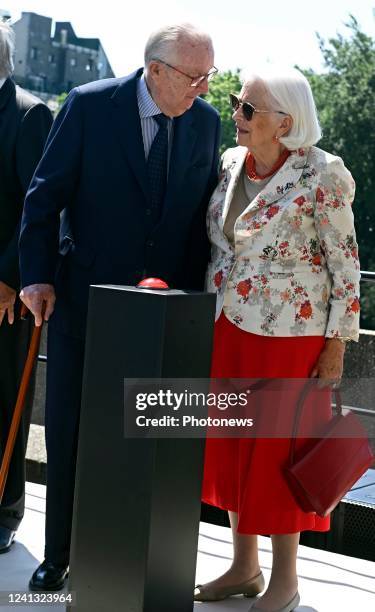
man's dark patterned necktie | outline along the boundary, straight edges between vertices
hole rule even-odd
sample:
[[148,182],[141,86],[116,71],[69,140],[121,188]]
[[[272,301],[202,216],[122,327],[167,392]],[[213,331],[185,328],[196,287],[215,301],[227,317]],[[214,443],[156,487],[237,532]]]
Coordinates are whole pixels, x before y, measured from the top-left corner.
[[166,189],[167,179],[168,147],[168,123],[169,119],[163,114],[159,114],[152,117],[159,124],[159,129],[152,144],[147,161],[147,167],[149,178],[151,197],[151,204],[157,218],[161,216]]

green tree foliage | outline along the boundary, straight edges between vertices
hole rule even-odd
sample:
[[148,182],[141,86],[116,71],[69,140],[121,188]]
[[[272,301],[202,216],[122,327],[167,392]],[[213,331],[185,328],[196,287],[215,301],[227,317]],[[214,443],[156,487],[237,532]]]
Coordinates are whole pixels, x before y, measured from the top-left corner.
[[235,129],[229,99],[229,93],[239,93],[241,87],[240,72],[238,68],[235,72],[228,71],[218,74],[210,84],[209,94],[204,98],[217,109],[220,114],[222,122],[222,133],[220,153],[230,147],[236,146],[235,139]]
[[57,96],[57,102],[60,109],[61,107],[65,101],[68,95],[68,93],[64,92]]
[[[321,51],[325,62],[326,72],[317,74],[310,70],[304,71],[312,87],[323,131],[323,137],[319,144],[321,148],[340,156],[351,171],[356,182],[356,195],[354,209],[361,262],[361,269],[375,271],[375,132],[374,128],[375,114],[375,44],[373,39],[361,31],[355,18],[351,16],[347,26],[350,33],[348,38],[338,35],[327,42],[318,37]],[[362,326],[366,328],[375,328],[375,287],[368,283],[362,283]]]

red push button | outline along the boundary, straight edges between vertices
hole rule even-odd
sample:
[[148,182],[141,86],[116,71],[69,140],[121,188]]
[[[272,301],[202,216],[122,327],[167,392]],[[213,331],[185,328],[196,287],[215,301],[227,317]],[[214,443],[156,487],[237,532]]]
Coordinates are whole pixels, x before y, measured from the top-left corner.
[[146,278],[141,281],[137,284],[137,288],[158,289],[165,289],[165,290],[169,289],[169,288],[168,284],[164,281],[158,278]]

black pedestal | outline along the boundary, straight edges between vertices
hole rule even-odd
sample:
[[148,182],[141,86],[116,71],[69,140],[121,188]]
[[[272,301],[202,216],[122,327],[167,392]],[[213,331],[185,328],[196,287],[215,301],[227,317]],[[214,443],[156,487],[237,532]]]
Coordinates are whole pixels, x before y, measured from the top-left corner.
[[98,286],[90,288],[90,296],[74,510],[69,589],[76,593],[76,606],[71,609],[80,612],[191,612],[193,608],[193,593],[200,511],[200,498],[204,445],[204,439],[126,439],[124,435],[124,378],[209,377],[212,342],[215,297],[210,294],[140,290],[129,287]]

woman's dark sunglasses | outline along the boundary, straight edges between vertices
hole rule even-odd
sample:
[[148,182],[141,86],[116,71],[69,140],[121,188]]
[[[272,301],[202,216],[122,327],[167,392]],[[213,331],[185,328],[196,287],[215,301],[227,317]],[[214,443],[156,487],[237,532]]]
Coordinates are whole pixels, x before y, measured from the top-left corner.
[[287,115],[287,113],[280,111],[276,111],[256,109],[252,104],[248,102],[243,102],[236,94],[229,94],[231,104],[233,111],[237,111],[241,106],[244,117],[247,121],[251,120],[255,112],[260,113],[271,113],[275,112],[280,114]]

